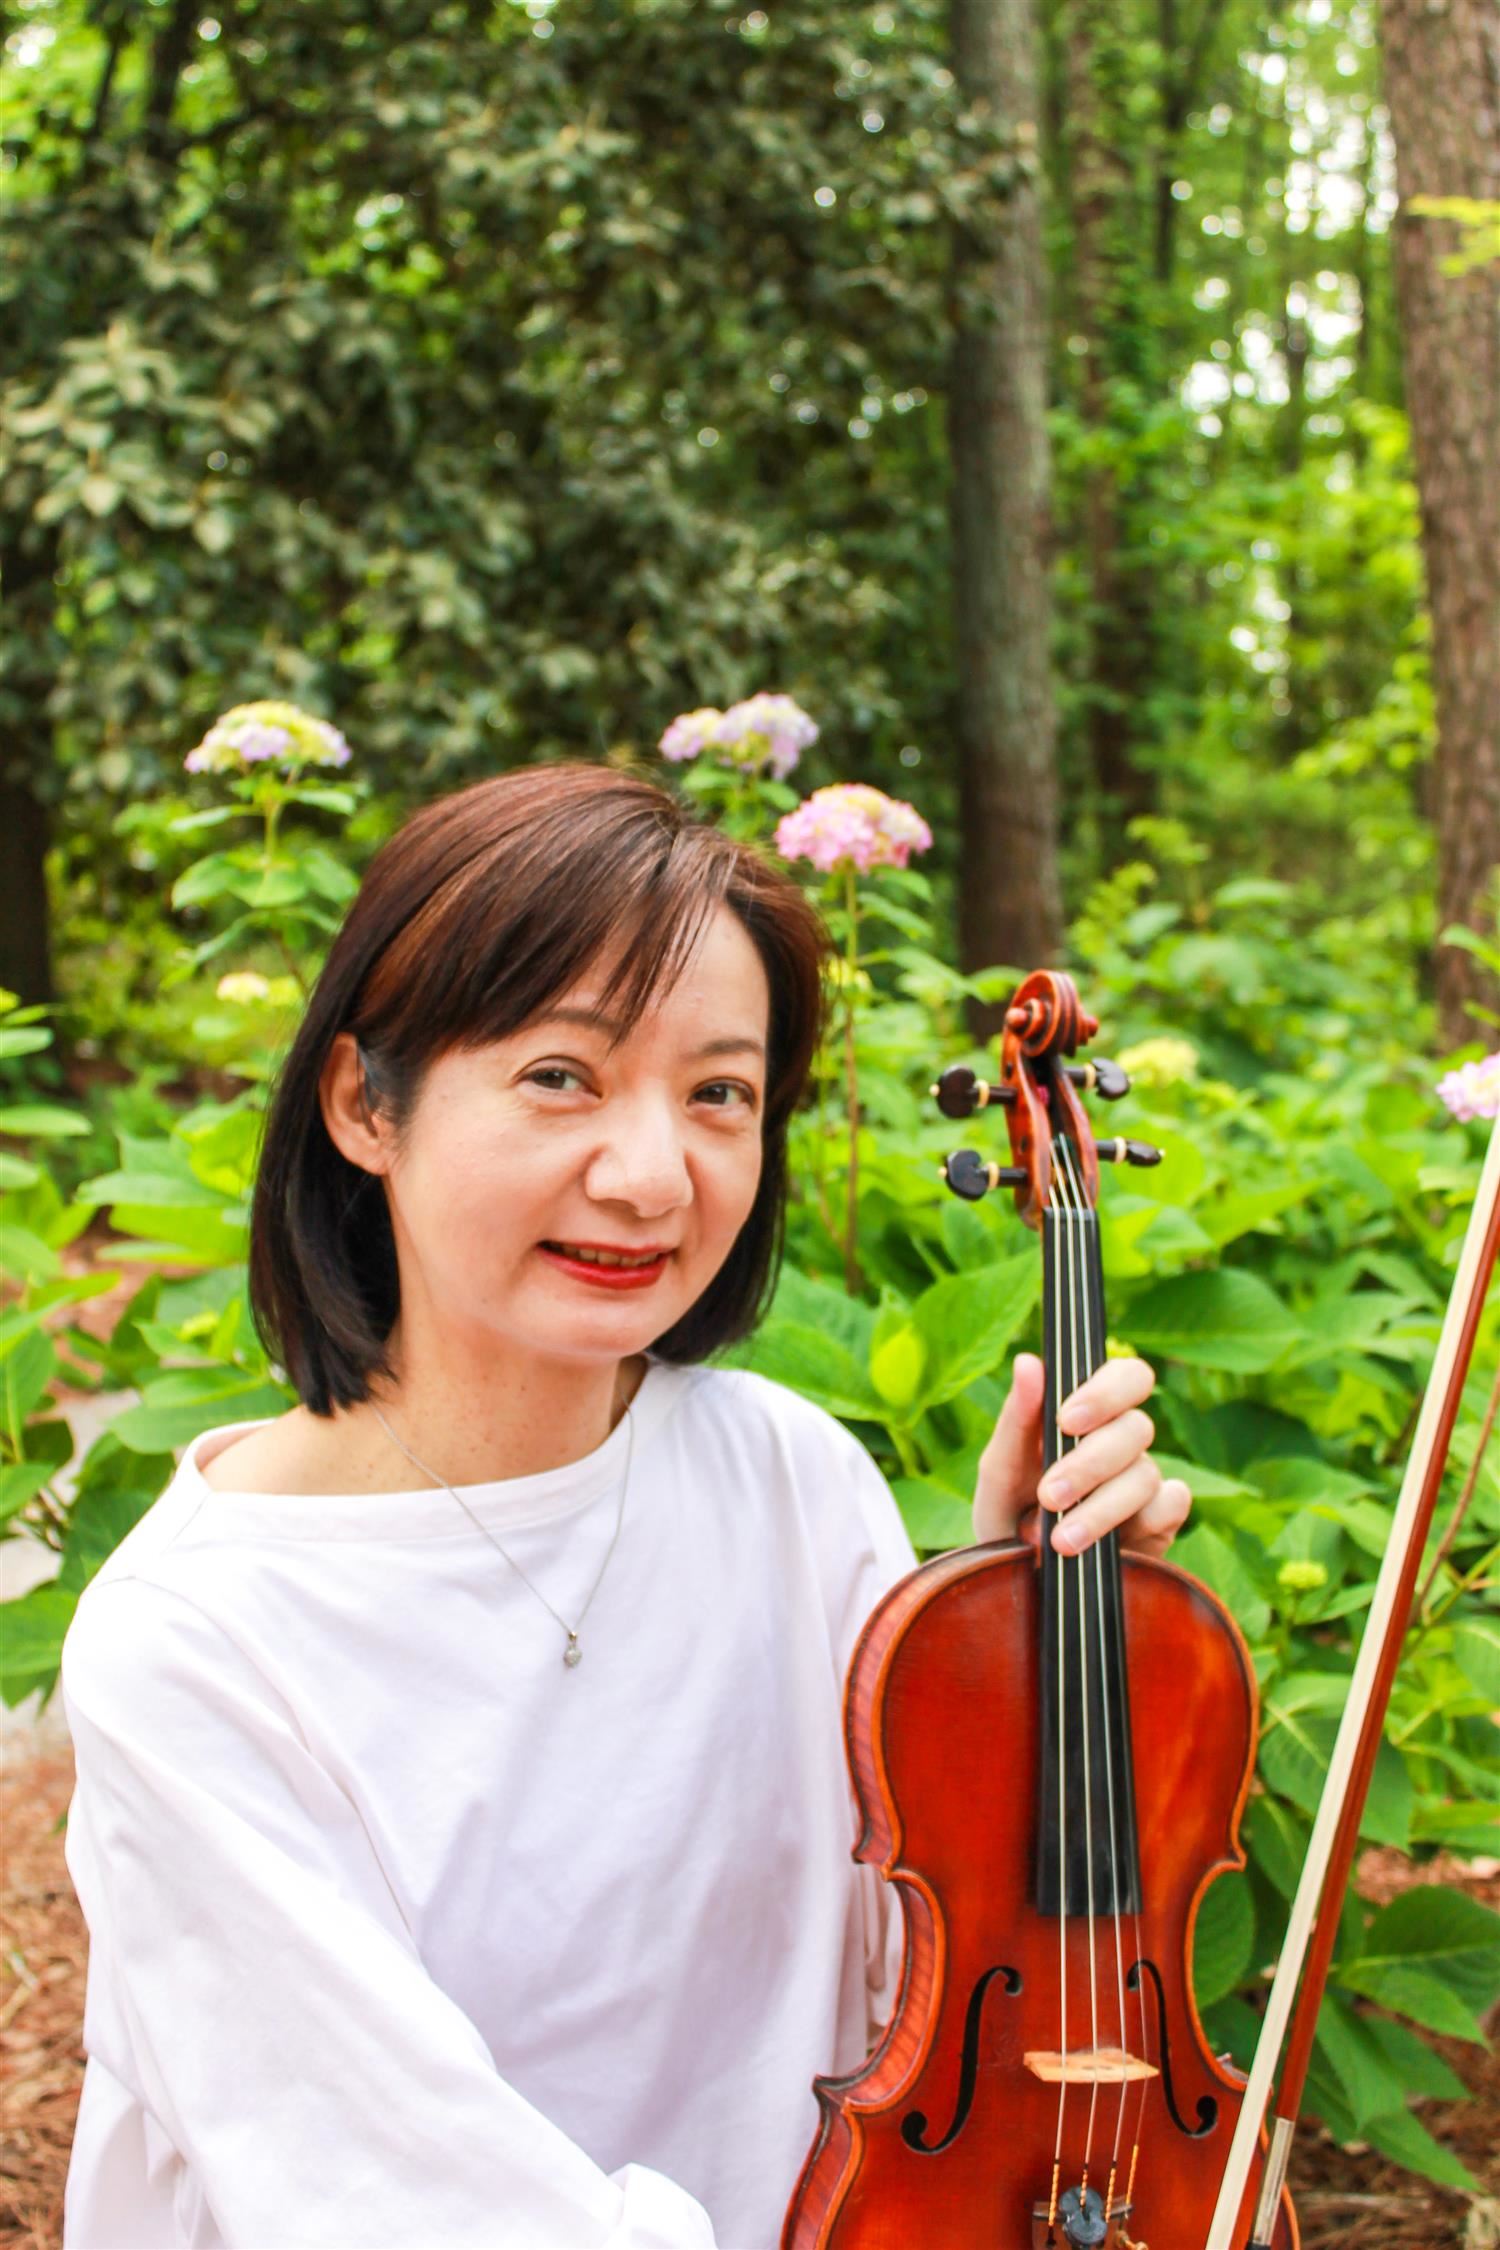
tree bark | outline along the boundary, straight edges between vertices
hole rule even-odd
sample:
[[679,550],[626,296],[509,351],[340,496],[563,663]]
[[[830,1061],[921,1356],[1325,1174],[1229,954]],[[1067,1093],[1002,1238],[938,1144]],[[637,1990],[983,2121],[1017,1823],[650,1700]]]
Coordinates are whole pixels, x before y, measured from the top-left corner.
[[[1063,913],[1057,861],[1058,799],[1051,652],[1051,461],[1046,421],[1048,332],[1040,199],[1037,40],[1033,0],[951,0],[950,28],[955,74],[964,100],[1004,128],[1023,158],[1005,203],[981,241],[964,228],[954,237],[955,325],[948,399],[958,676],[956,700],[961,841],[959,940],[966,970],[1003,964],[1022,971],[1056,961],[1063,942]],[[998,1004],[972,1012],[976,1036],[989,1037],[1000,1025]]]
[[28,1004],[49,1003],[55,998],[51,961],[45,867],[49,830],[47,811],[23,772],[13,769],[0,773],[0,897],[5,903],[0,918],[0,984]]
[[[1115,0],[1071,0],[1065,19],[1067,193],[1072,217],[1072,349],[1079,353],[1077,402],[1081,420],[1096,434],[1108,435],[1117,413],[1113,397],[1122,380],[1138,393],[1154,395],[1151,281],[1140,247],[1142,224],[1130,154],[1131,35]],[[1133,540],[1132,513],[1150,498],[1140,489],[1148,473],[1139,459],[1120,449],[1128,464],[1123,486],[1116,448],[1104,447],[1084,478],[1081,529],[1090,594],[1084,722],[1098,810],[1107,834],[1118,840],[1129,819],[1155,808],[1154,776],[1138,759],[1139,729],[1157,653],[1153,578]]]
[[[1416,196],[1457,196],[1500,202],[1500,14],[1493,0],[1383,0],[1382,19],[1386,90],[1396,148],[1400,207],[1395,234],[1395,277],[1429,593],[1438,738],[1431,799],[1437,834],[1439,930],[1456,921],[1484,931],[1487,895],[1500,863],[1500,267],[1491,262],[1460,277],[1443,273],[1442,262],[1456,247],[1456,225],[1412,212]],[[1434,966],[1440,1037],[1450,1047],[1484,1034],[1469,1005],[1500,1006],[1500,986],[1473,955],[1438,942]]]

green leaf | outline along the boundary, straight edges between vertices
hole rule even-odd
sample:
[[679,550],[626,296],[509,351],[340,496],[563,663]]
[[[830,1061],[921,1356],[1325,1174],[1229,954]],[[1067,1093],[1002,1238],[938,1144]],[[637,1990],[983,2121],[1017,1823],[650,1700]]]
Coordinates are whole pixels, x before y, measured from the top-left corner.
[[53,1472],[49,1461],[25,1460],[0,1467],[0,1523],[8,1521],[36,1495],[49,1480]]
[[80,1591],[170,1483],[175,1464],[171,1451],[146,1456],[119,1442],[112,1424],[91,1448],[79,1472],[57,1584]]
[[1453,1630],[1453,1654],[1455,1662],[1479,1692],[1490,1700],[1492,1707],[1500,1707],[1500,1622],[1490,1619],[1465,1617],[1455,1624]]
[[60,1662],[62,1643],[76,1607],[77,1593],[51,1582],[35,1587],[17,1600],[0,1603],[0,1698],[12,1709],[38,1686],[55,1676]]
[[1358,1961],[1344,1969],[1343,1983],[1439,2034],[1485,2044],[1483,2028],[1475,2014],[1449,1986],[1420,1968],[1388,1963],[1375,1970]]
[[220,1209],[226,1199],[222,1191],[208,1185],[194,1174],[188,1149],[179,1138],[143,1141],[124,1133],[120,1134],[121,1168],[83,1183],[77,1191],[78,1201],[91,1205],[123,1205],[164,1209],[197,1208]]
[[1122,1328],[1139,1351],[1192,1365],[1243,1373],[1263,1372],[1275,1365],[1301,1339],[1302,1329],[1271,1287],[1257,1276],[1236,1268],[1178,1275],[1162,1281],[1134,1300],[1122,1317]]
[[1320,2005],[1316,2034],[1317,2042],[1336,2077],[1357,2130],[1362,2129],[1367,2118],[1394,2110],[1403,2103],[1408,2090],[1380,2043],[1346,1999],[1330,1990]]
[[1239,1549],[1226,1535],[1200,1521],[1189,1528],[1174,1545],[1171,1561],[1198,1578],[1224,1603],[1249,1641],[1260,1641],[1269,1630],[1272,1611],[1261,1591],[1254,1573]]
[[1500,1916],[1461,1892],[1443,1886],[1420,1885],[1398,1895],[1372,1921],[1359,1956],[1345,1968],[1343,1981],[1396,2011],[1411,2016],[1431,2029],[1466,2038],[1481,2036],[1476,2018],[1500,1995]]
[[924,1410],[955,1397],[998,1366],[1010,1342],[1023,1327],[1040,1295],[1041,1261],[1031,1254],[1023,1254],[941,1279],[922,1293],[911,1307],[911,1323],[927,1354],[927,1365],[919,1394]]
[[973,1543],[972,1504],[928,1477],[911,1477],[892,1480],[892,1487],[910,1538],[919,1552],[943,1551]]
[[1255,1936],[1255,1911],[1249,1883],[1242,1873],[1231,1873],[1215,1878],[1204,1895],[1193,1928],[1192,1952],[1194,1985],[1200,2011],[1236,1990],[1246,1979],[1251,1966]]
[[39,1328],[26,1334],[0,1358],[0,1416],[7,1431],[18,1435],[46,1392],[57,1368],[57,1354],[48,1336]]
[[0,1225],[0,1269],[24,1286],[28,1281],[44,1281],[56,1276],[60,1270],[57,1255],[46,1242],[27,1228]]
[[233,1367],[217,1369],[179,1369],[145,1386],[141,1402],[120,1412],[110,1424],[110,1432],[126,1447],[138,1454],[161,1454],[181,1448],[205,1430],[223,1423],[270,1418],[287,1410],[288,1395],[261,1376]]
[[[1316,1707],[1310,1695],[1287,1699],[1282,1682],[1266,1694],[1265,1715],[1268,1722],[1260,1744],[1260,1768],[1268,1784],[1307,1813],[1316,1813],[1340,1720],[1333,1710]],[[1403,1756],[1389,1741],[1381,1741],[1359,1827],[1362,1838],[1405,1849],[1410,1844],[1414,1793]],[[1347,1680],[1329,1680],[1326,1687],[1341,1708],[1347,1689]]]
[[1402,2166],[1441,2185],[1479,2193],[1482,2186],[1457,2155],[1435,2139],[1409,2109],[1402,2107],[1377,2117],[1365,2118],[1360,2134],[1372,2147]]
[[52,1105],[31,1103],[10,1105],[0,1109],[0,1132],[34,1138],[58,1138],[83,1136],[90,1130],[88,1120],[75,1112]]
[[1311,1829],[1282,1799],[1263,1792],[1252,1797],[1245,1814],[1243,1832],[1245,1845],[1252,1864],[1289,1903],[1295,1897],[1306,1856]]
[[819,1329],[776,1318],[774,1314],[724,1362],[748,1367],[802,1394],[841,1418],[883,1420],[883,1404],[864,1369],[841,1342]]

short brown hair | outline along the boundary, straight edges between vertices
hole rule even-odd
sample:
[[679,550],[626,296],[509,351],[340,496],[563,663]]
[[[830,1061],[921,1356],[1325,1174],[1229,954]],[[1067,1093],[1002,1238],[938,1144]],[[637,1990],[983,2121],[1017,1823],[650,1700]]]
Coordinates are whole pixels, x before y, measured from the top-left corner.
[[367,1088],[401,1144],[430,1064],[447,1050],[473,1048],[513,1035],[607,953],[619,952],[601,1001],[628,1021],[677,976],[703,923],[721,902],[737,915],[758,949],[771,991],[761,1182],[753,1208],[722,1267],[692,1308],[650,1348],[668,1361],[696,1362],[753,1328],[772,1290],[784,1239],[787,1128],[822,1032],[822,965],[829,941],[821,920],[791,878],[757,851],[697,818],[656,783],[627,771],[569,762],[517,770],[458,791],[422,808],[375,855],[334,941],[271,1098],[253,1198],[249,1260],[249,1299],[258,1334],[309,1410],[323,1416],[369,1397],[372,1376],[392,1373],[383,1348],[399,1306],[398,1264],[382,1181],[344,1157],[326,1131],[318,1088],[335,1036],[351,1031],[365,1063]]

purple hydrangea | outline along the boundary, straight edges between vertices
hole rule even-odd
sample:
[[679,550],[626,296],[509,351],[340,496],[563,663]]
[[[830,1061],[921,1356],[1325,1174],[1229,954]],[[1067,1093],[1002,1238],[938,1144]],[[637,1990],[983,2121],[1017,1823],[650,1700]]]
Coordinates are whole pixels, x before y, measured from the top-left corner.
[[685,762],[697,757],[711,739],[715,728],[724,715],[717,707],[704,707],[679,715],[664,732],[659,744],[660,754],[670,762]]
[[268,700],[233,707],[218,718],[200,743],[183,761],[188,772],[241,773],[255,765],[276,762],[291,770],[309,767],[343,767],[353,754],[342,731],[289,702]]
[[847,783],[831,785],[815,792],[779,822],[775,834],[776,847],[787,859],[805,859],[825,873],[849,864],[862,874],[879,865],[906,867],[912,851],[925,852],[933,842],[929,826],[909,803],[892,798],[870,784]]
[[1492,1119],[1500,1114],[1500,1049],[1490,1055],[1463,1063],[1442,1078],[1436,1088],[1439,1097],[1454,1116],[1461,1120]]
[[710,706],[680,715],[660,738],[660,754],[671,762],[685,762],[706,752],[717,753],[716,761],[755,774],[767,773],[782,780],[796,768],[802,751],[818,739],[819,727],[790,695],[762,691],[722,711]]

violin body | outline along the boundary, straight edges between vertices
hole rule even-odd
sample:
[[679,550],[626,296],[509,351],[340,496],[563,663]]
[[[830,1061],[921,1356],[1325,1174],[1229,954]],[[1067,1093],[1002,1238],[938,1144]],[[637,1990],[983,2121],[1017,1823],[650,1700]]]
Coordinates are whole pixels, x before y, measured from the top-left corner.
[[[1094,1923],[1100,2021],[1092,2023],[1088,1916],[1067,1916],[1068,2035],[1059,2042],[1062,1972],[1058,1915],[1037,1912],[1029,1855],[1016,1844],[1031,1822],[1031,1778],[1039,1758],[1041,1570],[1030,1548],[1013,1543],[961,1550],[924,1565],[893,1589],[868,1621],[851,1665],[846,1696],[847,1747],[864,1826],[856,1856],[900,1886],[907,1938],[899,2001],[881,2042],[857,2074],[815,2080],[821,2125],[788,2210],[782,2250],[1034,2250],[1068,2241],[1059,2212],[1048,2220],[1060,2087],[1026,2059],[1068,2048],[1148,2049],[1158,2075],[1124,2084],[1124,2134],[1112,2168],[1122,2084],[1100,2083],[1091,2138],[1094,2180],[1111,2207],[1100,2250],[1203,2250],[1235,2121],[1243,2077],[1208,2053],[1192,1996],[1191,1935],[1199,1900],[1215,1876],[1244,1864],[1236,1829],[1253,1771],[1257,1701],[1253,1671],[1239,1630],[1212,1594],[1175,1566],[1126,1553],[1119,1558],[1129,1675],[1141,1910],[1124,1918],[1118,1964],[1111,1924]],[[1076,2179],[1092,2089],[1068,2086],[1064,2154]],[[1284,2199],[1274,2250],[1297,2250],[1296,2220]],[[1135,2144],[1141,2149],[1126,2206],[1126,2173]]]
[[[900,1997],[881,2041],[856,2073],[815,2081],[821,2124],[787,2211],[782,2250],[1205,2250],[1226,2174],[1246,2080],[1207,2049],[1193,1994],[1193,1925],[1211,1882],[1244,1864],[1237,1826],[1250,1787],[1257,1735],[1257,1685],[1242,1635],[1220,1602],[1181,1569],[1125,1552],[1111,1530],[1074,1555],[1057,1551],[1048,1524],[1037,1554],[1018,1541],[941,1555],[894,1587],[868,1621],[851,1663],[845,1701],[846,1748],[863,1826],[856,1854],[899,1888],[906,1934]],[[1061,1408],[1109,1351],[1096,1206],[1100,1161],[1155,1165],[1162,1152],[1139,1141],[1095,1139],[1077,1090],[1114,1100],[1129,1089],[1119,1065],[1069,1060],[1099,1028],[1063,972],[1038,971],[1022,981],[1007,1009],[997,1084],[954,1065],[932,1090],[948,1117],[993,1106],[1005,1114],[1013,1162],[1006,1167],[961,1149],[942,1168],[947,1187],[970,1201],[1007,1186],[1042,1248],[1043,1454],[1049,1466],[1078,1441],[1061,1431]],[[1297,2250],[1291,2202],[1266,2196],[1276,2215],[1262,2250]],[[1248,2188],[1236,2247],[1251,2240]]]

